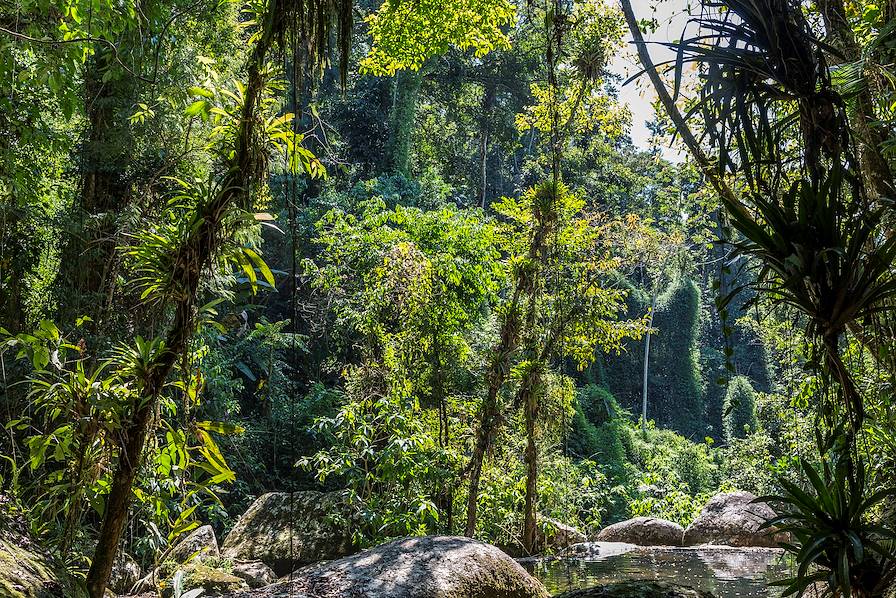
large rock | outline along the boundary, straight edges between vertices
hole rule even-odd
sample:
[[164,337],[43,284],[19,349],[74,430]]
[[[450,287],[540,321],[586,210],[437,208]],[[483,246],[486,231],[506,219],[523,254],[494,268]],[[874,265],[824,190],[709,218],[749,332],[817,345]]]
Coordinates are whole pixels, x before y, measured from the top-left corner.
[[4,495],[0,495],[0,595],[4,598],[86,598],[87,594],[83,586],[71,577],[63,565],[50,555],[49,551],[30,536],[27,524],[16,507],[13,500]]
[[309,566],[294,573],[292,582],[283,582],[266,588],[232,595],[228,598],[257,598],[281,596],[325,596],[329,598],[547,598],[548,594],[542,585],[511,558],[496,547],[469,538],[438,536],[428,536],[398,540],[333,562]]
[[544,550],[559,550],[580,543],[587,541],[587,536],[577,528],[565,524],[555,519],[539,515],[539,521],[537,543],[539,551]]
[[283,575],[299,566],[349,555],[356,551],[351,540],[350,523],[351,519],[338,494],[308,491],[291,493],[270,493],[262,495],[247,510],[224,540],[221,551],[224,557],[233,560],[250,561],[259,560],[271,567],[277,575]]
[[608,526],[600,531],[597,537],[597,541],[612,542],[623,542],[643,546],[683,546],[684,528],[673,522],[664,519],[649,517],[637,517]]
[[[215,596],[250,589],[248,583],[242,578],[230,572],[217,568],[208,566],[201,562],[191,562],[183,567],[184,574],[182,588],[183,592],[200,588],[204,589],[203,596]],[[167,596],[167,591],[162,593]]]
[[[188,573],[197,570],[193,577],[198,578],[206,577],[208,567],[201,567],[202,563],[210,559],[219,559],[220,553],[215,533],[210,525],[205,525],[197,528],[178,541],[159,557],[159,567],[149,573],[134,585],[134,589],[137,593],[152,592],[157,589],[167,590],[171,587],[173,577],[179,569]],[[215,587],[221,586],[228,590],[233,590],[237,586],[226,587],[226,583],[219,584],[214,582]]]
[[141,569],[138,563],[129,555],[123,552],[118,555],[114,563],[109,581],[107,587],[113,592],[117,594],[127,594],[140,579],[142,575]]
[[218,558],[220,553],[216,536],[211,525],[205,525],[197,528],[181,539],[162,555],[159,561],[168,561],[180,564],[196,559],[201,561],[210,558]]
[[784,535],[769,529],[759,530],[760,526],[776,515],[770,506],[764,503],[751,503],[756,497],[747,491],[718,494],[708,502],[694,522],[685,530],[684,545],[689,546],[704,544],[717,544],[742,547],[756,546],[761,547],[776,547],[786,539]]
[[688,587],[668,584],[662,582],[640,581],[626,581],[589,588],[570,591],[559,595],[558,598],[713,598],[712,594]]
[[47,552],[23,537],[8,537],[0,538],[0,595],[4,598],[86,598],[87,594],[82,587],[71,578],[65,568],[49,556]]
[[250,588],[257,588],[272,584],[277,580],[276,575],[272,569],[261,561],[244,561],[234,563],[232,567],[232,574],[245,580]]

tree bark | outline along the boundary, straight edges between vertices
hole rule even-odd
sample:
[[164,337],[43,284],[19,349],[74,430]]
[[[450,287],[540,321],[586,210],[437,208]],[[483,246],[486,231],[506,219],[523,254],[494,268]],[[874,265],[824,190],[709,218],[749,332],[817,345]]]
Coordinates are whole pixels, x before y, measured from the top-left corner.
[[[874,124],[878,120],[874,107],[874,103],[868,83],[862,85],[855,99],[854,111],[851,118],[855,137],[859,143],[859,158],[866,189],[871,191],[875,200],[892,196],[894,189],[891,169],[881,150],[884,139],[879,127]],[[862,49],[856,39],[851,25],[848,20],[842,0],[818,0],[816,5],[822,16],[831,44],[842,54],[845,61],[859,61],[862,57]],[[832,62],[838,57],[831,57]]]
[[103,598],[127,518],[133,484],[140,466],[145,442],[160,394],[170,373],[186,348],[193,329],[199,287],[203,273],[218,249],[221,223],[227,209],[247,196],[253,165],[253,144],[256,106],[264,86],[262,68],[273,41],[271,23],[266,23],[265,32],[258,41],[250,60],[248,78],[234,160],[216,198],[204,207],[201,223],[179,248],[173,279],[179,281],[185,291],[173,299],[174,318],[166,336],[164,346],[152,360],[145,380],[138,381],[140,392],[135,402],[133,415],[122,431],[120,450],[97,544],[87,577],[87,588],[91,598]]
[[394,173],[409,176],[410,172],[410,160],[419,91],[423,77],[422,69],[417,71],[403,70],[396,74],[389,143],[387,150],[389,167]]
[[648,380],[649,362],[651,331],[659,288],[657,283],[654,287],[651,300],[651,305],[647,330],[645,336],[644,361],[643,367],[642,388],[642,406],[641,421],[642,433],[646,433],[647,425],[648,389]]
[[527,388],[524,398],[524,403],[527,443],[525,451],[526,474],[526,488],[524,510],[523,537],[523,547],[529,555],[537,552],[537,518],[536,508],[538,497],[537,479],[538,471],[537,446],[536,441],[536,424],[538,416],[538,376],[533,374],[532,379],[526,382]]

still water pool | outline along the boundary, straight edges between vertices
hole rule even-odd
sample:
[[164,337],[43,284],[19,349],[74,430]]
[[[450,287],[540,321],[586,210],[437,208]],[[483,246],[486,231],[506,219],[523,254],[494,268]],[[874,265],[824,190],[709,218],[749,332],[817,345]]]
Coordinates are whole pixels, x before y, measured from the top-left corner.
[[780,588],[767,586],[769,582],[789,577],[793,568],[780,551],[765,549],[745,549],[722,547],[666,548],[631,547],[603,550],[595,543],[595,549],[583,557],[539,560],[522,564],[539,579],[553,595],[570,590],[623,581],[640,580],[660,581],[693,587],[710,592],[718,598],[774,598],[780,595]]

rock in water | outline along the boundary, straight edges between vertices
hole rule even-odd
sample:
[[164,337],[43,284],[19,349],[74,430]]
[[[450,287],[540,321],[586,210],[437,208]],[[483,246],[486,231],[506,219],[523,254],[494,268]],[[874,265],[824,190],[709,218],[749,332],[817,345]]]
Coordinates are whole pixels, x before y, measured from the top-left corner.
[[271,598],[283,596],[325,596],[329,598],[547,598],[548,594],[540,582],[530,575],[515,561],[496,547],[469,538],[440,536],[426,536],[397,540],[333,562],[306,567],[294,573],[294,581],[233,595],[228,598]]
[[299,566],[349,555],[356,551],[351,541],[350,524],[351,519],[338,494],[306,491],[291,494],[280,492],[264,494],[253,503],[227,536],[222,546],[223,556],[231,560],[250,561],[260,560],[272,568],[277,575],[285,575]]
[[684,528],[673,522],[664,519],[649,517],[638,517],[611,525],[601,530],[597,537],[597,541],[616,542],[623,542],[643,546],[683,546]]
[[741,547],[776,547],[785,539],[784,535],[768,529],[760,530],[760,526],[776,515],[770,506],[764,503],[752,503],[756,496],[748,492],[739,491],[717,495],[708,502],[694,522],[685,530],[684,545],[689,546],[701,544],[718,544]]
[[575,590],[561,594],[557,598],[714,598],[712,594],[688,587],[668,584],[661,582],[639,581],[625,581],[591,588]]

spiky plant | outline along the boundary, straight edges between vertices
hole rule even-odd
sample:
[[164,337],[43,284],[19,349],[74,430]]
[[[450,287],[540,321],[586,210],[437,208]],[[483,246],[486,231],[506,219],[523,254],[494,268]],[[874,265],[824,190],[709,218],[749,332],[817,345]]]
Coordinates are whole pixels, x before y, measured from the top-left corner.
[[816,340],[820,351],[818,365],[840,385],[843,398],[856,429],[861,425],[864,413],[861,397],[839,354],[839,340],[851,323],[866,320],[889,309],[896,296],[896,276],[892,270],[896,254],[896,237],[880,236],[878,226],[883,213],[856,209],[843,198],[842,176],[837,168],[817,181],[798,180],[778,198],[768,198],[758,194],[752,195],[753,212],[732,211],[732,224],[744,237],[735,243],[737,252],[754,260],[759,266],[757,282],[765,297],[774,302],[788,305],[807,316],[809,336]]
[[[807,335],[815,348],[814,365],[826,382],[823,410],[829,427],[840,431],[836,450],[820,442],[821,453],[835,452],[837,465],[824,464],[822,475],[803,463],[810,486],[806,491],[782,479],[784,495],[776,498],[787,511],[769,524],[782,526],[793,538],[787,547],[796,557],[798,572],[787,584],[787,594],[800,594],[819,581],[829,596],[877,596],[892,558],[883,542],[893,532],[869,524],[869,512],[886,494],[870,494],[865,482],[865,466],[854,446],[864,418],[863,396],[840,355],[840,343],[846,330],[871,330],[870,324],[891,318],[896,290],[896,242],[885,226],[884,202],[869,202],[855,155],[845,100],[833,84],[827,60],[839,54],[816,35],[803,12],[804,4],[798,0],[704,0],[697,21],[701,33],[675,44],[676,98],[686,63],[698,63],[703,84],[686,118],[702,118],[703,140],[713,145],[717,156],[715,177],[734,175],[746,190],[740,197],[730,192],[721,196],[734,229],[742,236],[734,242],[736,259],[743,258],[757,267],[760,298],[789,306],[805,318]],[[841,403],[845,405],[849,426],[839,425]],[[873,339],[859,339],[879,358]],[[722,308],[731,296],[719,302]]]
[[869,521],[869,513],[889,496],[894,494],[893,488],[868,494],[862,467],[850,473],[851,467],[823,460],[821,474],[805,460],[800,463],[808,483],[805,489],[785,479],[780,480],[783,495],[762,497],[756,501],[776,502],[783,511],[781,515],[765,523],[763,527],[790,534],[792,540],[783,544],[785,550],[794,555],[797,565],[796,575],[773,584],[784,587],[783,596],[801,596],[811,590],[813,595],[864,598],[881,596],[890,582],[894,554],[892,546],[894,535],[892,531]]

